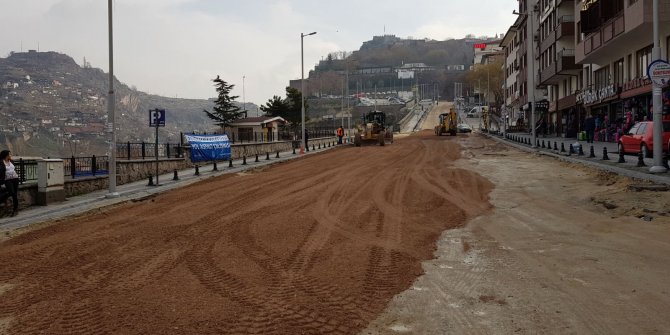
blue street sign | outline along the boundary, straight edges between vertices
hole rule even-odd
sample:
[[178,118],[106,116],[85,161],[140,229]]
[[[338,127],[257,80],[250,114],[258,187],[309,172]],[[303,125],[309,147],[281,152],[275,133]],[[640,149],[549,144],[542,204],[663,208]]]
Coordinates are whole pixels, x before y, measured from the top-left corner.
[[152,127],[164,127],[165,125],[165,110],[163,109],[155,109],[149,111],[149,126]]

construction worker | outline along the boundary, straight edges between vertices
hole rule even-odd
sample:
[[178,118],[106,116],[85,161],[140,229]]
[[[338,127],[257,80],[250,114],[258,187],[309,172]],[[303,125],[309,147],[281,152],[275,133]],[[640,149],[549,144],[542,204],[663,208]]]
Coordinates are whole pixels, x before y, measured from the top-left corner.
[[341,126],[337,128],[336,134],[338,138],[338,143],[339,145],[343,144],[343,142],[344,130],[342,126]]

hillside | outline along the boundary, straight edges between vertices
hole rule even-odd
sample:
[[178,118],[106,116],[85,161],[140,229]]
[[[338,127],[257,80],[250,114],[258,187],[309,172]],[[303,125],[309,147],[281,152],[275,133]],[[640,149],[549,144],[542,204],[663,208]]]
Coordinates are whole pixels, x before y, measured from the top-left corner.
[[[73,155],[105,155],[108,149],[105,143],[109,136],[104,130],[107,119],[108,74],[99,69],[79,66],[70,56],[54,52],[32,52],[12,53],[8,58],[0,58],[0,147],[7,148],[23,156],[40,156],[63,157]],[[178,142],[180,131],[189,132],[194,130],[207,131],[215,128],[201,110],[210,109],[214,104],[208,100],[169,98],[140,92],[115,79],[117,137],[119,142],[154,141],[154,130],[148,127],[148,110],[159,107],[166,109],[166,127],[161,129],[159,135],[161,141]]]

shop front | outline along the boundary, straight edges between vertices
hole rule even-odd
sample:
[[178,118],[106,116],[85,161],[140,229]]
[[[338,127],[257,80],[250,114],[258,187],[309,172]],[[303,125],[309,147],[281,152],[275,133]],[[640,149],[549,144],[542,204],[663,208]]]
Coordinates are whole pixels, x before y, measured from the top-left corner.
[[604,142],[617,142],[623,132],[624,118],[623,105],[620,99],[621,88],[613,84],[597,90],[585,90],[577,100],[581,100],[584,104],[587,113],[586,117],[593,117],[595,125],[594,140]]
[[[576,94],[573,94],[560,99],[556,102],[557,118],[555,127],[557,136],[569,138],[577,137],[577,133],[580,131],[582,122],[579,111],[580,111],[577,107]],[[583,113],[581,113],[582,117]]]

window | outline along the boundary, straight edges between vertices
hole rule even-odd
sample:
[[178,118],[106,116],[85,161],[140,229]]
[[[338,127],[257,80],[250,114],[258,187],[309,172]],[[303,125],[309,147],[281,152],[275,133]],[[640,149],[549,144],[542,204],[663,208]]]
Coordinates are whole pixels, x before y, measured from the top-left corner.
[[595,88],[598,89],[603,88],[609,85],[609,67],[605,67],[596,71],[595,72]]
[[250,141],[254,140],[254,137],[253,128],[239,128],[238,130],[239,140],[242,141]]
[[637,62],[636,60],[637,68],[637,72],[636,74],[638,78],[647,76],[647,68],[651,61],[651,57],[653,45],[647,47],[638,51],[637,54]]
[[618,86],[622,86],[624,82],[624,62],[623,58],[614,63],[614,69],[613,67],[614,75],[614,79],[613,83]]

